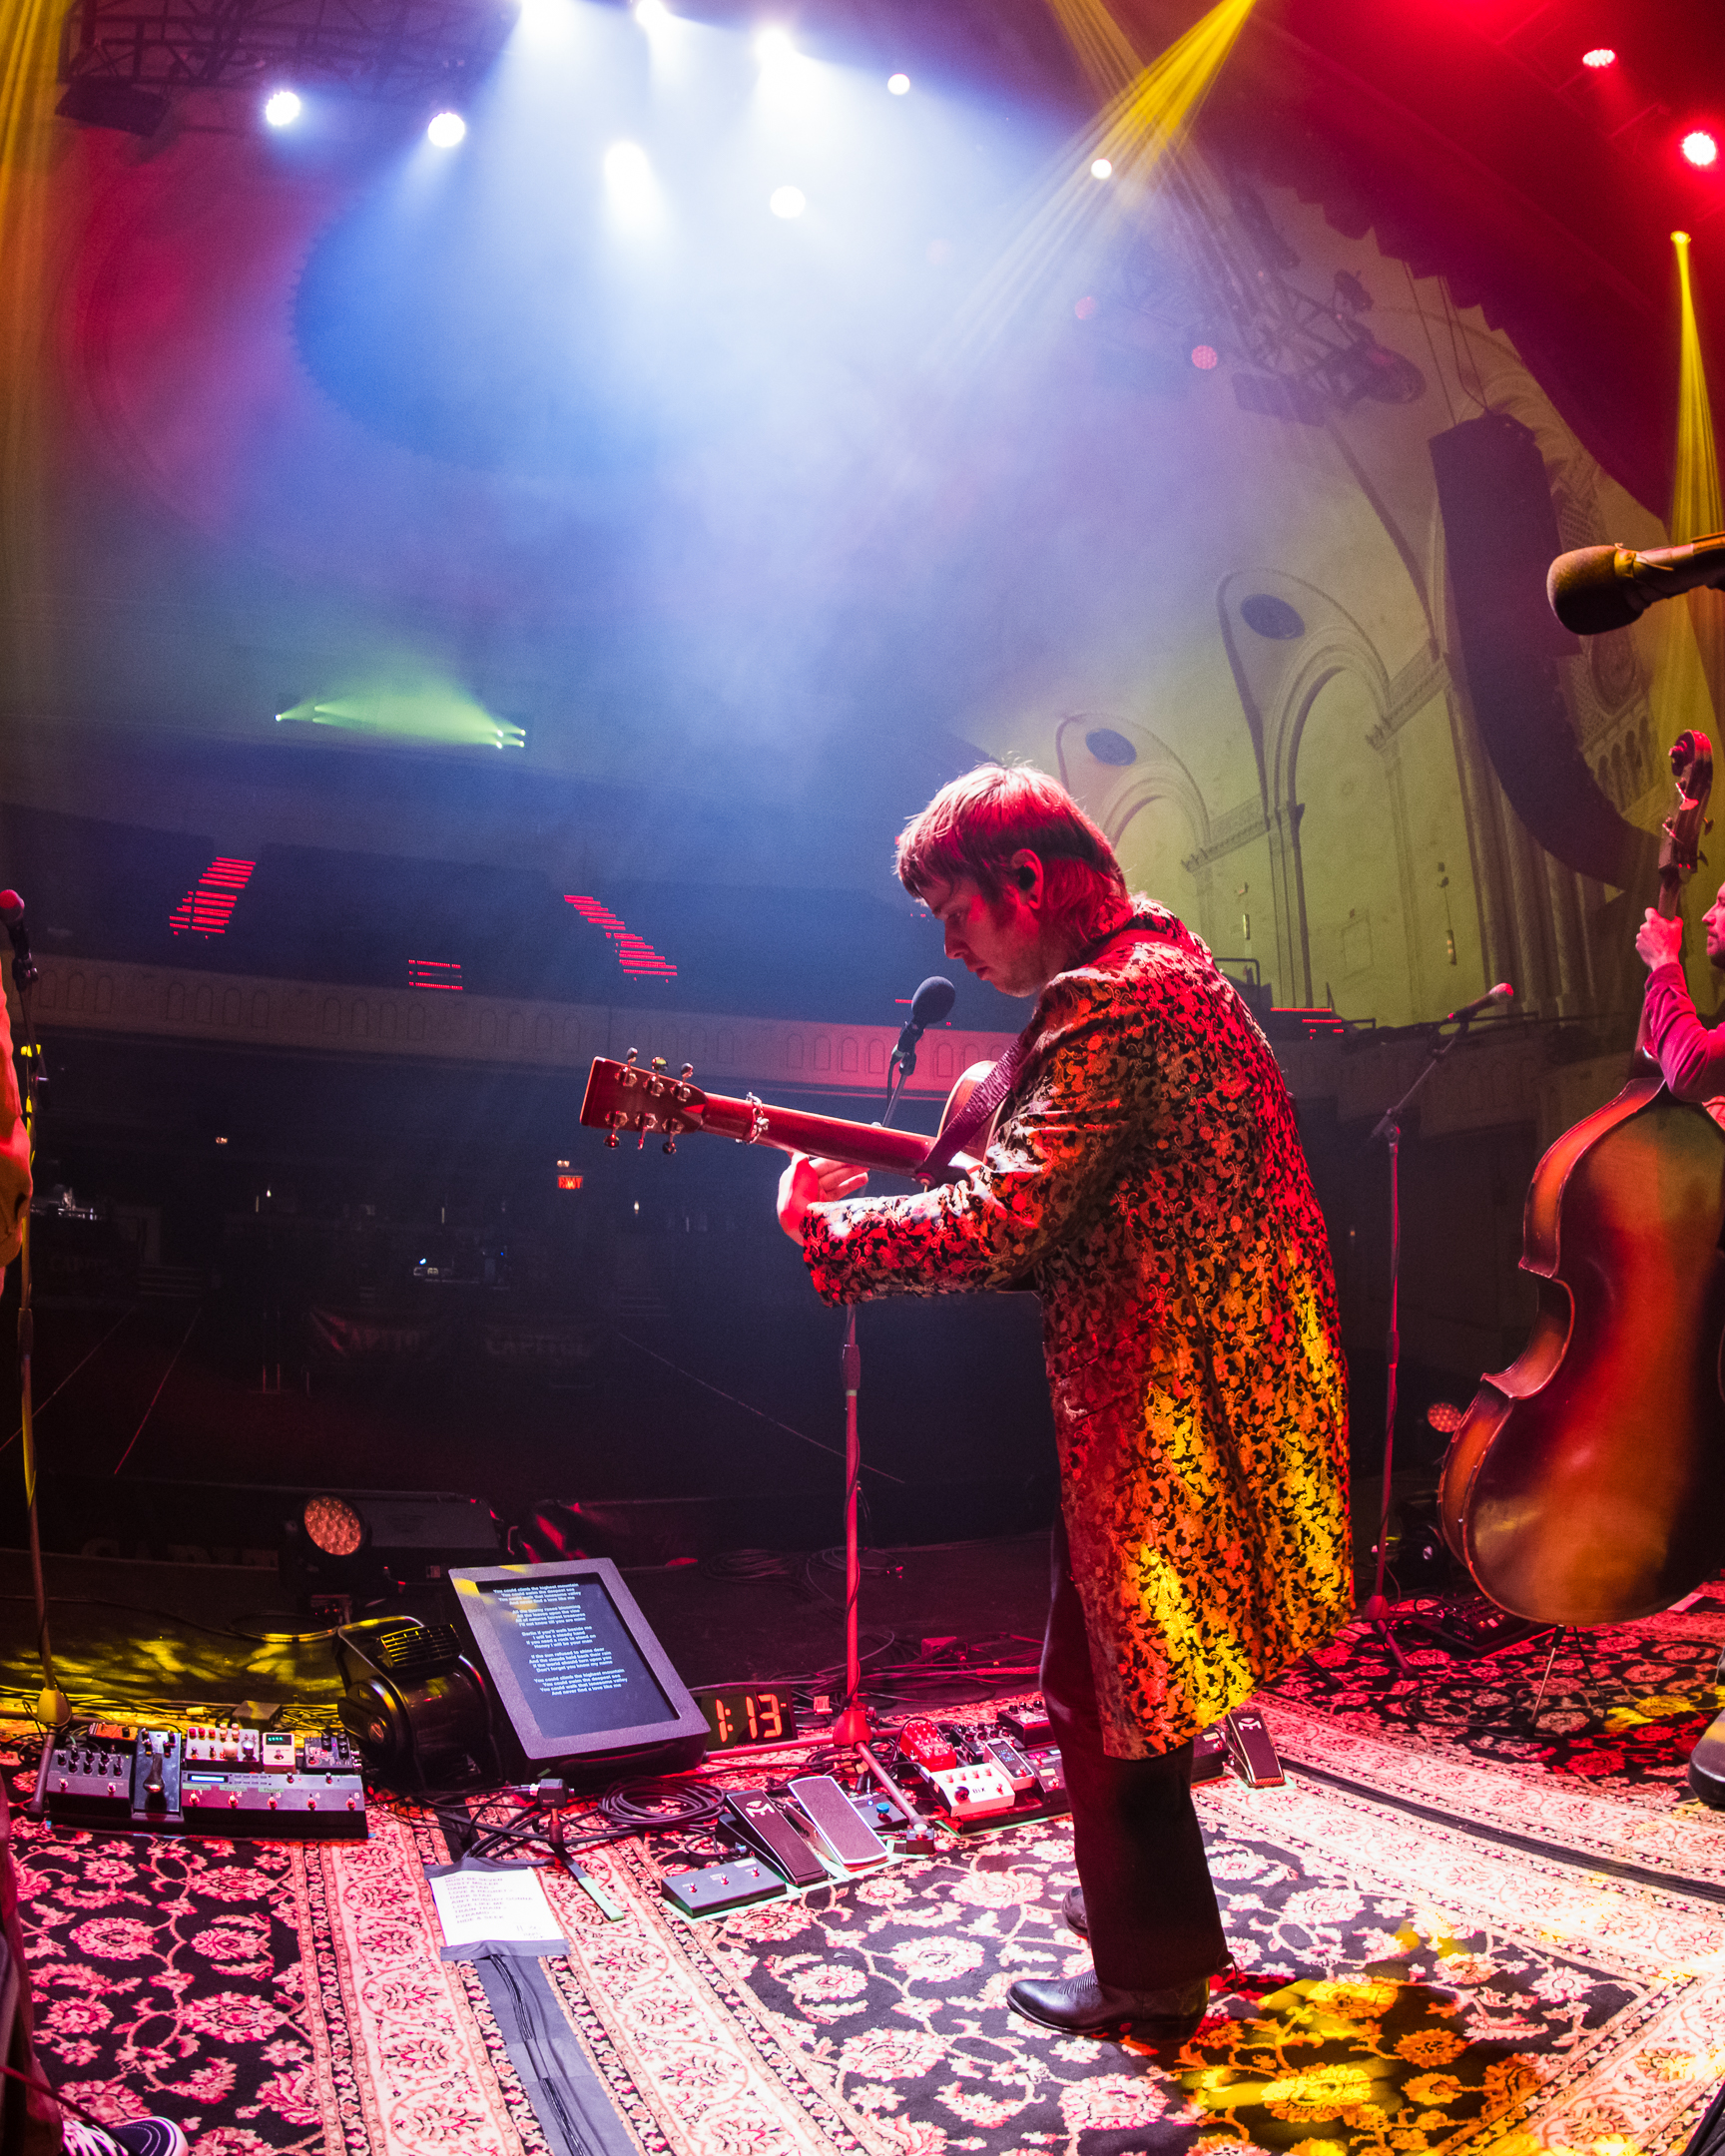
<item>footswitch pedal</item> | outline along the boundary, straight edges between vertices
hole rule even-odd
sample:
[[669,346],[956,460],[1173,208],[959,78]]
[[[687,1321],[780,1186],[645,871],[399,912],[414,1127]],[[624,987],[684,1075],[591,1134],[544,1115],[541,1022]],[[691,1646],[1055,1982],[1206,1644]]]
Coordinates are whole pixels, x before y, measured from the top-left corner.
[[706,1915],[746,1905],[787,1891],[784,1879],[761,1859],[751,1857],[699,1870],[666,1875],[661,1880],[662,1894],[688,1916]]
[[968,1822],[1012,1811],[1016,1799],[1013,1788],[1004,1771],[993,1761],[961,1763],[945,1769],[920,1769],[921,1777],[936,1794],[954,1822]]

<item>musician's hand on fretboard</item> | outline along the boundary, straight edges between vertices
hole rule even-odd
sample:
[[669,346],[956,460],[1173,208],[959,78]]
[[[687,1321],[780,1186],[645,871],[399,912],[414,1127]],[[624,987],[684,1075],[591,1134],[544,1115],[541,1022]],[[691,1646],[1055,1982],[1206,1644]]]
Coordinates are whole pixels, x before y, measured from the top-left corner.
[[798,1154],[791,1159],[780,1180],[777,1205],[779,1222],[786,1234],[801,1245],[807,1212],[812,1204],[831,1202],[855,1195],[867,1184],[867,1172],[835,1161]]

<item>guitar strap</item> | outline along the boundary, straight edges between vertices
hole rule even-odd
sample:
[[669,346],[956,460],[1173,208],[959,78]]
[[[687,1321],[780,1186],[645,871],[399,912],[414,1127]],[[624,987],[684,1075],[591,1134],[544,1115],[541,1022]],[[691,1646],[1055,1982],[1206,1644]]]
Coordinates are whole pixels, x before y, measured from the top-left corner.
[[[966,1150],[972,1140],[988,1126],[998,1108],[1011,1091],[1028,1062],[1037,1038],[1036,1032],[1028,1027],[976,1087],[963,1107],[937,1137],[916,1172],[919,1179],[942,1175],[957,1154]],[[1180,927],[1174,917],[1154,907],[1096,939],[1073,959],[1066,971],[1088,964],[1110,945],[1133,932],[1169,935]]]

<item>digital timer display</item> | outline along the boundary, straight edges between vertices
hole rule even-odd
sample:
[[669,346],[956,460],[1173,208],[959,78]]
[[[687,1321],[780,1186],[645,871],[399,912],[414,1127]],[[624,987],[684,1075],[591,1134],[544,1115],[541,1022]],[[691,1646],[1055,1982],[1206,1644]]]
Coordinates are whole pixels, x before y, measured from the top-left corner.
[[791,1697],[770,1689],[734,1688],[696,1695],[712,1733],[712,1749],[792,1740],[799,1734]]

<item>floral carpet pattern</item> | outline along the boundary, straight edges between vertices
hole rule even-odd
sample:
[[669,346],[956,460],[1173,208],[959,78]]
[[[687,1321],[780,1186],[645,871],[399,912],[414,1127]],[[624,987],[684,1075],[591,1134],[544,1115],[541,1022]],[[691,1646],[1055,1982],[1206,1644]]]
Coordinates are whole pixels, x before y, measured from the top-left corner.
[[1710,1597],[1698,1609],[1561,1638],[1537,1724],[1530,1718],[1551,1644],[1549,1635],[1477,1662],[1462,1662],[1425,1641],[1414,1625],[1398,1631],[1409,1674],[1399,1677],[1383,1648],[1357,1625],[1279,1679],[1273,1696],[1328,1717],[1348,1730],[1395,1737],[1500,1767],[1526,1778],[1568,1777],[1610,1788],[1662,1810],[1685,1785],[1688,1754],[1725,1702],[1714,1675],[1725,1640],[1725,1604]]
[[[1331,2156],[1676,2156],[1725,2070],[1725,1819],[1682,1796],[1683,1716],[1709,1711],[1716,1616],[1592,1646],[1621,1733],[1658,1732],[1604,1765],[1610,1730],[1558,1730],[1561,1703],[1532,1735],[1473,1742],[1481,1673],[1453,1668],[1390,1699],[1363,1654],[1305,1670],[1265,1706],[1291,1773],[1286,1787],[1253,1791],[1226,1777],[1199,1798],[1236,1966],[1193,2041],[1171,2053],[1061,2039],[1011,2015],[1004,1994],[1015,1976],[1081,1970],[1087,1957],[1058,1912],[1074,1876],[1068,1826],[1039,1822],[968,1840],[854,1883],[691,1926],[661,1899],[652,1843],[624,1841],[583,1860],[624,1914],[614,1922],[563,1873],[542,1874],[569,1952],[543,1964],[557,2005],[642,2156],[1213,2156],[1234,2149]],[[103,2117],[162,2111],[183,2121],[201,2156],[550,2156],[473,1967],[443,1960],[423,1867],[447,1855],[427,1817],[379,1808],[363,1845],[240,1844],[15,1829],[44,2063],[55,2083]]]

